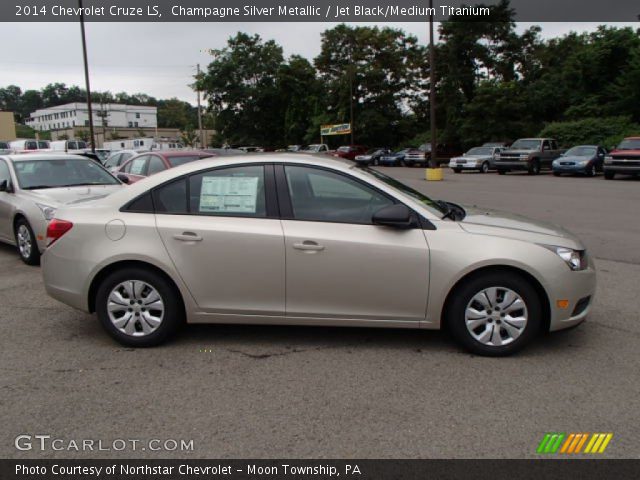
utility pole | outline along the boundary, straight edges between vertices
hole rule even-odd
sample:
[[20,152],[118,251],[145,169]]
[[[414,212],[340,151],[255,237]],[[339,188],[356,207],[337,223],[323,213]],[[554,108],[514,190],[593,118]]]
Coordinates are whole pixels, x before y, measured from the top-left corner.
[[85,81],[86,87],[86,93],[88,110],[90,137],[92,153],[95,153],[95,139],[93,123],[92,104],[91,92],[90,85],[88,64],[86,40],[84,21],[83,7],[82,0],[78,0],[80,11],[80,22],[82,42],[84,66]]
[[201,97],[200,92],[199,83],[201,71],[200,70],[200,65],[198,62],[197,67],[196,87],[197,95],[198,120],[199,135],[200,141],[200,149],[208,147],[205,145],[203,128],[202,121]]
[[429,18],[429,68],[430,90],[429,94],[430,112],[431,143],[430,164],[430,168],[437,168],[438,164],[436,156],[437,152],[436,125],[436,120],[435,109],[436,103],[435,88],[436,84],[435,61],[434,31],[433,18],[433,0],[429,0],[430,13]]

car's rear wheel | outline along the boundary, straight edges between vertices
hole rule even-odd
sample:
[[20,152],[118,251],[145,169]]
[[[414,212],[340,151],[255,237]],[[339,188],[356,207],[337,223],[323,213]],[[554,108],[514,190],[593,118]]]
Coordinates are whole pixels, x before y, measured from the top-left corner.
[[103,280],[98,288],[96,298],[96,309],[98,317],[103,326],[112,337],[124,345],[136,347],[148,347],[158,345],[166,340],[184,323],[184,310],[180,299],[180,295],[175,286],[162,276],[149,270],[141,268],[126,268],[112,273]]
[[509,272],[493,272],[472,277],[462,283],[450,297],[450,305],[448,305],[446,322],[457,341],[473,353],[486,356],[503,356],[512,354],[526,346],[540,330],[542,311],[541,302],[535,289],[523,276]]
[[28,221],[24,218],[21,218],[16,221],[15,228],[15,237],[16,243],[20,257],[25,264],[34,266],[40,264],[40,253],[36,238]]

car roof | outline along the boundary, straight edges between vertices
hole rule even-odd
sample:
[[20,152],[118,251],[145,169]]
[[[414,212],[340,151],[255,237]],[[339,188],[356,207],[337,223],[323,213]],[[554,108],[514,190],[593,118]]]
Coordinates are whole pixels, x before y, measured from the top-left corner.
[[6,155],[2,157],[5,158],[15,163],[25,161],[34,161],[57,160],[80,160],[78,159],[86,160],[89,158],[81,155],[64,154],[50,153],[23,153],[25,154]]

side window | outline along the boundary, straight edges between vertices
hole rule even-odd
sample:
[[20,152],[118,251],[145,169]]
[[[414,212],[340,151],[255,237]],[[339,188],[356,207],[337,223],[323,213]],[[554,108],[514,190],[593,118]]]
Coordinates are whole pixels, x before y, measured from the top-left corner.
[[244,167],[227,168],[208,171],[190,177],[190,211],[195,214],[258,217],[266,217],[266,198],[263,166],[242,166]]
[[147,168],[147,175],[152,175],[156,173],[160,172],[166,169],[165,165],[161,158],[155,155],[151,155],[153,156],[149,156],[149,160]]
[[0,183],[6,180],[8,185],[9,184],[11,183],[11,179],[9,170],[8,166],[4,160],[0,160]]
[[148,192],[130,202],[124,209],[125,211],[137,213],[153,213],[154,209],[151,194],[152,193]]
[[105,165],[105,167],[110,168],[116,167],[120,165],[121,164],[120,159],[122,158],[122,154],[117,154],[109,158]]
[[129,165],[129,169],[128,173],[135,175],[145,175],[146,166],[149,156],[144,154],[143,156],[137,157],[132,160]]
[[348,176],[314,168],[293,166],[286,166],[285,170],[288,183],[294,216],[296,220],[317,221],[341,223],[371,224],[371,219],[374,213],[379,209],[394,203],[390,198]]
[[552,150],[556,150],[558,149],[556,141],[552,141],[551,144],[551,148]]
[[78,149],[77,143],[73,141],[69,141],[67,145],[67,148],[70,150],[74,150]]
[[186,179],[184,177],[170,183],[164,185],[154,190],[153,197],[153,202],[157,213],[178,214],[183,214],[187,213],[187,206]]
[[29,142],[25,142],[25,150],[37,150],[38,148],[37,142],[33,141],[27,141]]
[[542,148],[543,151],[551,149],[550,148],[549,142],[550,141],[547,140],[543,141]]

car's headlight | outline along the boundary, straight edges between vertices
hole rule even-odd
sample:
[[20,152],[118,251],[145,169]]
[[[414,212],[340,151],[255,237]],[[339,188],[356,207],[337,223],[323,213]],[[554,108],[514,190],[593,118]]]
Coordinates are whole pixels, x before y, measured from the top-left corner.
[[613,157],[611,156],[605,156],[604,161],[605,164],[611,164],[613,161]]
[[49,221],[53,219],[55,215],[55,213],[57,209],[55,207],[43,204],[37,203],[36,204],[39,208],[43,214],[46,220]]
[[542,245],[542,246],[555,253],[568,265],[571,270],[576,271],[584,270],[588,267],[588,262],[585,250],[576,250],[565,247]]
[[581,166],[586,166],[589,162],[589,160],[582,160],[578,162],[578,165]]

